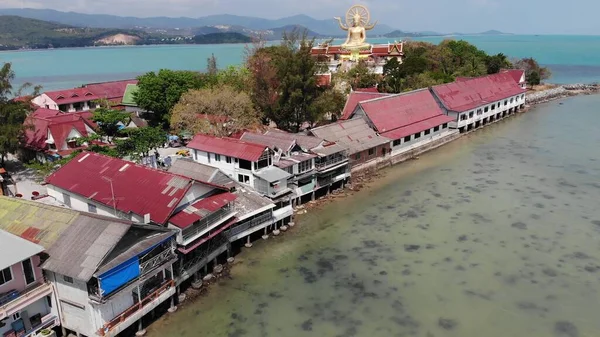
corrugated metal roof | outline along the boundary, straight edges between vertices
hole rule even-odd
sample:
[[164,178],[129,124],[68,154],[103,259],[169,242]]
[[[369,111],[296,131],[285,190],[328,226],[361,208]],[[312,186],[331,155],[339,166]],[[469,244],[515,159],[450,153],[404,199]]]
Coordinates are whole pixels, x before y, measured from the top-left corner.
[[195,222],[220,209],[237,198],[235,194],[227,192],[213,195],[198,201],[180,211],[169,219],[169,222],[175,226],[182,229],[187,228]]
[[471,79],[466,79],[432,87],[433,91],[447,109],[454,111],[461,112],[473,109],[481,106],[508,98],[525,92],[526,90],[521,88],[513,78],[511,74],[505,72]]
[[338,122],[312,129],[311,132],[318,137],[346,146],[351,154],[357,153],[369,149],[391,142],[390,139],[380,136],[368,125],[364,119],[359,118]]
[[351,114],[355,111],[356,107],[360,101],[363,101],[381,97],[390,96],[390,94],[384,93],[373,92],[363,91],[352,91],[348,96],[340,119],[343,120],[350,118]]
[[227,189],[227,190],[234,186],[233,180],[226,175],[217,168],[195,162],[191,159],[187,158],[180,158],[175,160],[168,170],[171,173],[187,177],[207,185],[219,188]]
[[102,217],[95,218],[82,216],[76,219],[65,231],[60,237],[58,241],[48,251],[50,258],[44,263],[43,268],[50,271],[78,279],[84,281],[88,281],[96,271],[98,267],[109,252],[114,248],[129,229],[131,224],[127,222],[116,219],[110,219]]
[[266,134],[259,134],[246,132],[241,136],[241,140],[250,142],[266,146],[273,150],[279,149],[280,151],[286,152],[290,150],[295,146],[296,142],[294,139],[284,139],[276,137]]
[[137,84],[139,80],[135,79],[131,79],[129,80],[125,80],[105,82],[85,84],[85,88],[99,97],[103,98],[114,99],[119,99],[119,103],[120,102],[125,93],[126,89],[129,84]]
[[[379,133],[383,135],[393,130],[406,127],[432,118],[438,116],[443,115],[443,112],[430,91],[427,88],[414,91],[360,102],[359,105],[373,124]],[[390,138],[390,136],[385,137]]]
[[330,144],[330,145],[319,147],[312,150],[312,152],[313,152],[320,156],[326,156],[340,152],[344,151],[347,149],[345,147],[337,144]]
[[165,224],[179,202],[185,195],[192,183],[190,179],[185,177],[154,169],[123,160],[102,155],[95,153],[83,152],[50,176],[46,181],[50,184],[113,208],[113,196],[115,200],[114,207],[119,210],[126,213],[134,213],[140,216],[150,213],[150,219],[157,224]]
[[439,115],[426,120],[425,120],[399,128],[383,133],[381,135],[391,139],[400,139],[406,136],[410,135],[429,129],[436,127],[454,120],[455,119],[451,117],[446,115]]
[[240,140],[233,138],[211,136],[202,134],[198,134],[187,145],[188,148],[195,149],[206,152],[219,154],[254,162],[259,159],[267,148],[267,146],[261,145]]
[[0,246],[2,249],[2,254],[0,254],[0,270],[4,269],[29,258],[45,250],[43,247],[39,245],[29,241],[3,230],[0,230]]
[[71,89],[66,89],[62,90],[45,92],[45,94],[49,97],[56,103],[60,105],[64,104],[68,104],[78,102],[82,102],[96,100],[100,98],[99,96],[95,95],[92,91],[87,88],[75,88]]
[[273,129],[266,132],[265,135],[283,140],[294,141],[303,149],[307,151],[317,147],[323,143],[323,139],[319,139],[319,138],[303,134],[297,133],[296,134],[290,133],[281,130]]
[[267,167],[260,170],[253,174],[264,180],[268,182],[273,182],[278,181],[282,179],[288,178],[292,176],[291,174],[277,167],[273,166],[269,167]]
[[79,217],[79,213],[70,209],[52,206],[41,203],[16,198],[0,197],[0,228],[8,232],[40,245],[47,249],[51,247],[66,228]]

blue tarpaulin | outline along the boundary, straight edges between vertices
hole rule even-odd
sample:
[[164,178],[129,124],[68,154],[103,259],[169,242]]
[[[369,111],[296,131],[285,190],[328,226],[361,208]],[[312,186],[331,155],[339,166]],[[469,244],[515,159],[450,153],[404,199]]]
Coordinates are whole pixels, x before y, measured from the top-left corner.
[[112,292],[116,290],[130,281],[138,277],[140,273],[139,260],[137,255],[135,257],[112,269],[99,276],[100,288],[103,296],[106,296]]

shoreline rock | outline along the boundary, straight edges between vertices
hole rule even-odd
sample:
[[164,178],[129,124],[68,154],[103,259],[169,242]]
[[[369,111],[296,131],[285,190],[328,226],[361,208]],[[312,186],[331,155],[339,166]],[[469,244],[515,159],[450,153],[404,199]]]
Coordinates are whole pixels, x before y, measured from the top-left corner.
[[577,83],[575,84],[570,84],[560,85],[549,89],[538,91],[528,93],[526,97],[527,104],[531,106],[567,97],[574,96],[582,94],[592,94],[600,92],[600,84],[585,84]]

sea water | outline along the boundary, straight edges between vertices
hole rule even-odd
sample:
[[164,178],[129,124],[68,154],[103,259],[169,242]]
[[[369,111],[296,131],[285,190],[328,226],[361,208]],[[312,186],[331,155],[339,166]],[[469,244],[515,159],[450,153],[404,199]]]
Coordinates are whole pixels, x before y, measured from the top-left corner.
[[600,281],[600,135],[598,131],[600,96],[584,96],[546,104],[473,133],[409,162],[390,168],[371,186],[346,199],[338,200],[300,217],[296,226],[279,237],[257,242],[237,256],[230,279],[223,279],[209,289],[209,293],[150,326],[149,336],[214,337],[378,336],[543,337],[600,336]]
[[[214,54],[217,58],[219,67],[242,64],[248,47],[252,47],[245,44],[220,44],[218,45],[172,45],[86,48],[0,52],[0,62],[11,62],[16,73],[16,85],[26,82],[44,86],[44,90],[53,90],[78,86],[88,83],[131,78],[149,71],[156,71],[162,68],[205,71],[207,58]],[[533,57],[552,69],[553,75],[550,81],[557,83],[588,83],[600,81],[600,36],[500,35],[502,36],[471,36],[449,37],[469,41],[488,53],[503,53],[512,58]],[[370,43],[383,43],[394,42],[393,38],[378,39],[369,38]],[[444,37],[431,37],[417,39],[436,43],[440,42]]]

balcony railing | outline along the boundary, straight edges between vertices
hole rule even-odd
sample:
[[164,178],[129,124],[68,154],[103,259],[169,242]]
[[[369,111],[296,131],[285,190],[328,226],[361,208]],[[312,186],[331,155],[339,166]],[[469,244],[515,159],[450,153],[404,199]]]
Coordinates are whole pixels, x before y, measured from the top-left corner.
[[110,332],[118,325],[156,299],[171,288],[175,286],[175,282],[172,280],[166,280],[164,284],[159,288],[143,299],[129,308],[119,315],[104,325],[97,333],[99,336],[104,336]]
[[217,222],[227,218],[231,217],[234,211],[233,207],[233,203],[229,203],[228,205],[212,213],[198,221],[188,228],[184,229],[182,233],[183,241],[187,241],[193,238],[198,235],[212,226]]
[[319,170],[329,167],[347,160],[348,158],[345,156],[338,155],[326,160],[326,161],[317,162],[315,163],[315,167]]
[[41,282],[32,286],[31,286],[23,292],[18,293],[18,297],[8,301],[1,305],[0,306],[0,319],[2,319],[9,315],[21,310],[28,305],[45,296],[50,294],[52,291],[51,285],[45,282]]
[[150,272],[159,266],[172,259],[176,257],[171,248],[168,248],[157,255],[146,261],[140,263],[140,277]]
[[272,222],[273,218],[271,213],[266,213],[261,215],[247,221],[237,226],[232,228],[226,232],[227,237],[231,237],[248,230],[261,224],[268,222]]

